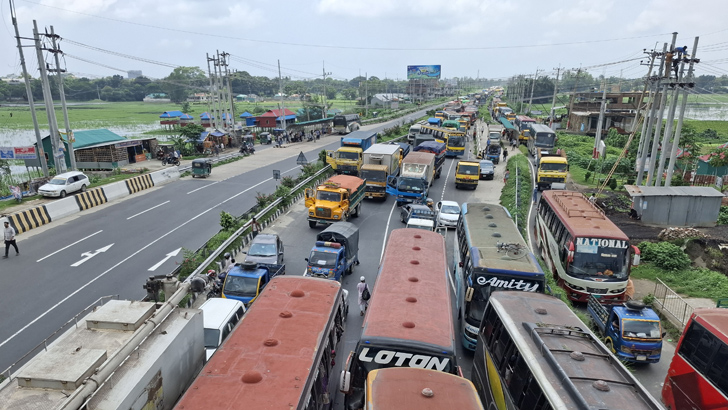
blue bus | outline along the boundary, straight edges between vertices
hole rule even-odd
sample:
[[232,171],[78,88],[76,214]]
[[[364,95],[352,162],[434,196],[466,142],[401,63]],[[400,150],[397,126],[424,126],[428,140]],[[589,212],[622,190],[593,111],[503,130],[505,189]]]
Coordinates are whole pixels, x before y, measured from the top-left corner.
[[457,292],[459,315],[462,322],[462,341],[465,348],[475,350],[479,326],[491,293],[498,290],[516,290],[530,292],[544,293],[546,285],[544,272],[531,252],[508,211],[501,205],[486,203],[464,203],[461,208],[461,213],[457,226],[456,254],[459,259],[457,266],[459,279]]

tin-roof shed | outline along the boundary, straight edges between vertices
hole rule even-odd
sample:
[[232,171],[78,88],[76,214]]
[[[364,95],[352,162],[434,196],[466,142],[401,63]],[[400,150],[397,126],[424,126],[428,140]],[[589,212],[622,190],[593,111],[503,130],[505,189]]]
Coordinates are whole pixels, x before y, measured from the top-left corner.
[[677,227],[681,226],[704,227],[710,227],[715,226],[724,194],[711,187],[690,186],[668,187],[660,187],[625,185],[628,193],[633,199],[633,207],[644,223],[661,226],[668,226]]

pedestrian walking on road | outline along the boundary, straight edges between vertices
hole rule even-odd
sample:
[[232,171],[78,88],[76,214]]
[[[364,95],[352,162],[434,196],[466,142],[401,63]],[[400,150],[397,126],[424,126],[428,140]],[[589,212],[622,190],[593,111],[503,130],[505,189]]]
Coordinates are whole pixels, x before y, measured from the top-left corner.
[[19,251],[16,242],[15,235],[16,237],[16,232],[14,228],[9,226],[9,222],[5,221],[4,224],[4,232],[5,250],[5,254],[3,258],[8,258],[9,249],[11,245],[15,248],[16,255],[19,255]]
[[360,316],[364,315],[368,306],[368,302],[371,296],[371,294],[365,281],[365,276],[360,276],[360,282],[357,286],[358,294],[358,302],[360,309]]
[[510,173],[509,170],[506,170],[504,174],[504,183],[508,183],[507,182],[509,178]]
[[505,163],[507,160],[508,153],[507,149],[504,149],[503,152],[503,157]]
[[260,224],[257,221],[255,217],[253,217],[251,222],[251,226],[253,237],[254,239],[262,229]]

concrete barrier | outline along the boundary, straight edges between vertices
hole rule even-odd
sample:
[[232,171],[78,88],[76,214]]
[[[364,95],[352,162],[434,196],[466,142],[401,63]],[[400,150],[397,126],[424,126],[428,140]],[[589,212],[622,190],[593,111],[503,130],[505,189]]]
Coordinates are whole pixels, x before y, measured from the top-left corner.
[[171,168],[166,168],[162,170],[154,172],[150,174],[154,185],[160,185],[176,180],[180,178],[180,172],[178,167],[169,167]]
[[76,197],[66,197],[68,198],[60,199],[56,200],[45,205],[50,216],[52,220],[56,221],[67,216],[75,214],[81,211],[75,198]]
[[46,224],[51,222],[52,218],[45,205],[36,207],[15,213],[8,216],[8,220],[18,233],[22,233]]
[[120,181],[110,184],[106,185],[102,187],[107,200],[108,201],[113,201],[119,198],[131,195],[128,189],[125,181]]
[[131,194],[153,187],[154,183],[152,179],[151,174],[146,174],[125,180],[125,183],[128,190],[129,194]]
[[74,197],[78,206],[79,210],[83,211],[96,206],[103,204],[107,202],[107,198],[104,192],[104,188],[96,188],[91,190],[90,190],[76,194]]

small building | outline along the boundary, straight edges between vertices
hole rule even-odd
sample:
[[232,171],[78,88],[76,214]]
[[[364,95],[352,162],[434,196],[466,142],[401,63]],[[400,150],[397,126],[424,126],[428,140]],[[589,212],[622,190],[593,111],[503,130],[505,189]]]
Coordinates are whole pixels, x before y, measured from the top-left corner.
[[[707,154],[702,156],[698,157],[698,160],[696,170],[696,175],[709,175],[717,177],[722,177],[728,175],[728,166],[715,167],[711,166],[709,162],[711,158],[712,154]],[[724,149],[728,148],[728,142],[723,144],[716,148],[716,150],[720,149]]]
[[652,225],[676,227],[713,227],[716,223],[724,195],[711,187],[688,186],[664,187],[625,185],[626,190],[632,199],[632,206],[643,223]]
[[186,114],[180,111],[166,111],[159,116],[160,120],[160,125],[164,126],[168,126],[168,128],[172,128],[180,124],[180,117]]
[[389,107],[393,103],[403,102],[409,97],[405,94],[399,93],[379,93],[375,94],[371,97],[370,104],[373,106],[380,106]]
[[239,117],[245,121],[245,126],[250,127],[255,127],[257,122],[256,118],[250,113],[246,111],[246,112],[242,113]]
[[[603,93],[599,92],[574,93],[570,98],[567,131],[589,135],[596,135]],[[606,135],[610,128],[616,128],[619,132],[624,134],[629,132],[634,122],[639,99],[642,93],[638,92],[627,92],[623,93],[606,93],[606,109],[601,131]],[[658,94],[656,98],[660,99]]]
[[196,93],[187,97],[187,102],[192,102],[203,103],[207,102],[211,100],[211,98],[210,94],[206,93]]
[[207,112],[202,112],[204,113],[200,114],[201,126],[206,127],[210,127],[213,119],[215,119]]
[[179,117],[179,125],[181,126],[185,126],[189,124],[193,123],[194,119],[195,118],[188,114],[183,114],[183,115]]
[[[76,163],[78,169],[112,169],[147,160],[149,153],[155,152],[158,144],[156,138],[128,139],[112,132],[107,129],[94,129],[96,130],[74,131],[75,140],[73,144]],[[53,152],[49,135],[42,140],[43,147],[49,167],[54,167],[59,156],[51,156],[47,154]],[[63,155],[67,168],[70,169],[70,159],[67,142],[63,140]],[[26,166],[40,166],[39,160],[26,160]]]
[[148,95],[143,98],[143,102],[152,103],[169,103],[172,101],[171,100],[167,94],[163,93],[153,93]]
[[[279,110],[269,110],[265,113],[257,117],[256,118],[258,122],[258,126],[264,128],[277,128],[281,126],[285,120],[286,125],[295,123],[296,119],[296,114],[293,112],[287,109],[282,110],[278,109]],[[282,117],[283,114],[285,118]]]

